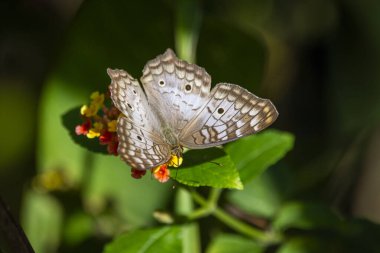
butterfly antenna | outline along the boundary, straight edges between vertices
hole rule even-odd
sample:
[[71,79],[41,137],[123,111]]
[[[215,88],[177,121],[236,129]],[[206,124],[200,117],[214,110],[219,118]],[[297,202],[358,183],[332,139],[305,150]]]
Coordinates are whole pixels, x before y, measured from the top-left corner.
[[150,179],[153,180],[153,169],[154,168],[150,169],[151,173],[150,175]]
[[178,167],[176,167],[176,171],[175,180],[177,177],[178,171]]

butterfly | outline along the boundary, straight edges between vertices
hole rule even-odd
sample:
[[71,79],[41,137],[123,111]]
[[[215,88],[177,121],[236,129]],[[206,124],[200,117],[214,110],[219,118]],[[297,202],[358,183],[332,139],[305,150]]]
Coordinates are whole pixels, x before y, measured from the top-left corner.
[[179,59],[171,49],[167,49],[165,53],[147,62],[143,70],[143,75],[140,79],[142,85],[124,70],[116,69],[106,69],[111,79],[111,83],[109,87],[111,98],[114,104],[123,115],[118,118],[117,133],[119,141],[118,153],[122,159],[134,169],[145,170],[153,168],[168,162],[172,156],[182,157],[183,148],[196,149],[202,149],[221,145],[260,131],[272,124],[278,116],[278,112],[270,100],[259,98],[245,89],[237,85],[228,83],[219,83],[211,90],[211,78],[204,68],[198,66]]

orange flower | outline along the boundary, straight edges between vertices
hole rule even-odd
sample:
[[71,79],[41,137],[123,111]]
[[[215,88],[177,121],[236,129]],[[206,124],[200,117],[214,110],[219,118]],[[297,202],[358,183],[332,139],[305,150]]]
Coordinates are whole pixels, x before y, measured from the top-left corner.
[[156,180],[157,180],[162,183],[164,183],[168,181],[170,177],[170,170],[166,167],[168,167],[167,164],[163,164],[153,169],[153,174]]

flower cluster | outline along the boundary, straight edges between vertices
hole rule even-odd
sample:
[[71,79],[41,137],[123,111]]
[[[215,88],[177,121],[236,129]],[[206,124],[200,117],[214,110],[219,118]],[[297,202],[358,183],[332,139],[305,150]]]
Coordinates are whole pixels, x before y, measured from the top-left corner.
[[109,95],[102,94],[96,91],[92,93],[90,97],[91,101],[89,105],[83,105],[80,110],[83,120],[82,124],[76,126],[75,131],[77,135],[84,135],[91,139],[95,138],[99,138],[99,143],[102,145],[107,145],[107,150],[109,154],[117,155],[118,140],[116,131],[117,119],[119,117],[120,113],[117,108],[112,105],[108,107],[105,104],[105,97],[109,98]]
[[[151,169],[151,171],[155,179],[162,183],[164,183],[168,181],[170,177],[170,171],[167,167],[178,167],[182,164],[183,158],[175,155],[172,155],[170,160],[166,163]],[[143,170],[132,169],[131,172],[132,177],[138,179],[145,175],[147,171]]]
[[[99,139],[99,144],[103,145],[107,145],[107,152],[116,156],[117,156],[118,140],[116,129],[117,124],[117,120],[120,115],[120,111],[112,104],[109,94],[103,94],[96,91],[91,94],[91,101],[89,105],[83,105],[80,110],[83,120],[82,124],[76,126],[75,131],[77,135],[83,135],[90,139],[97,138]],[[166,163],[151,169],[151,172],[156,180],[162,183],[167,182],[170,177],[170,171],[167,167],[179,167],[182,163],[182,158],[175,155],[172,155],[171,159]],[[140,179],[146,174],[146,170],[139,170],[132,168],[131,171],[131,175],[133,178]],[[110,107],[106,105],[110,103]]]

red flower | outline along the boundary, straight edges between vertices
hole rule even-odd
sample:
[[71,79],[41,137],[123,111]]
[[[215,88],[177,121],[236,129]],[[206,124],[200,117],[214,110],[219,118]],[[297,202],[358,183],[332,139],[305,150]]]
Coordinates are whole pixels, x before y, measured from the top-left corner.
[[77,135],[86,135],[91,127],[91,121],[88,119],[86,119],[86,120],[83,124],[79,125],[76,126],[75,131]]
[[136,179],[139,179],[146,174],[146,170],[141,170],[133,169],[132,167],[131,172],[131,176]]
[[118,150],[118,143],[117,138],[113,138],[114,140],[108,143],[107,149],[108,153],[112,154],[116,156],[118,155],[117,148]]
[[105,145],[111,142],[113,138],[112,139],[113,135],[111,132],[107,131],[106,131],[104,132],[100,135],[99,140],[100,144]]

